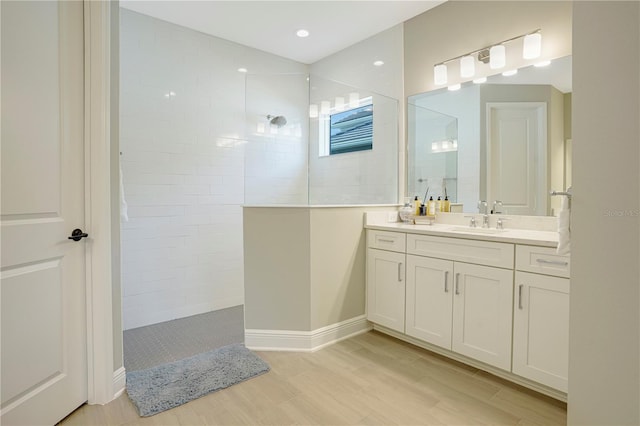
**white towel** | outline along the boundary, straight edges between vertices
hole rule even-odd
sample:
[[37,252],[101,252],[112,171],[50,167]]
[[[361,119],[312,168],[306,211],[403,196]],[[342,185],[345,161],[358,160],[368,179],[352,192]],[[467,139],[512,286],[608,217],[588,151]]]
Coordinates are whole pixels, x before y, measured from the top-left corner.
[[123,180],[123,176],[122,169],[120,166],[119,173],[119,180],[120,202],[120,212],[121,220],[127,222],[129,221],[128,214],[128,206],[125,198]]
[[558,216],[558,226],[559,242],[557,248],[557,255],[570,255],[570,199],[566,196],[562,196],[561,207]]

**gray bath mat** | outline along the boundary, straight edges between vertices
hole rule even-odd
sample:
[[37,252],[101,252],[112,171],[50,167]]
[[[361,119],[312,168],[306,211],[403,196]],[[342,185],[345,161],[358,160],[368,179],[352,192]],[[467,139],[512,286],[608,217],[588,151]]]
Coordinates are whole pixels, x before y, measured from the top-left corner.
[[215,391],[223,389],[269,371],[268,364],[241,344],[234,344],[181,360],[151,368],[132,372],[126,374],[126,383],[127,393],[139,412],[140,416],[150,416],[175,407]]

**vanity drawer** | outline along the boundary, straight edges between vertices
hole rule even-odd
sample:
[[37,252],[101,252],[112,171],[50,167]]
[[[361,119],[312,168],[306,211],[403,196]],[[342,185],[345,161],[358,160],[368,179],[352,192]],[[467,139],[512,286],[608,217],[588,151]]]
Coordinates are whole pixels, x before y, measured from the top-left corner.
[[570,276],[570,256],[557,255],[555,248],[520,245],[516,245],[516,270],[538,273],[567,278]]
[[406,246],[406,234],[402,233],[374,230],[367,230],[367,247],[372,248],[404,253]]
[[422,256],[434,257],[483,265],[512,269],[514,262],[514,245],[509,243],[503,243],[455,238],[408,234],[407,239],[407,253]]

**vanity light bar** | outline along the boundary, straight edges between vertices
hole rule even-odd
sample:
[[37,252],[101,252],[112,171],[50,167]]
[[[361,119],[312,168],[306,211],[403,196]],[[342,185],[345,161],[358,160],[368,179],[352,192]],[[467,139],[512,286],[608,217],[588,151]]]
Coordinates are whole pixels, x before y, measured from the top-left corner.
[[523,58],[528,60],[540,57],[542,38],[540,28],[536,30],[510,38],[494,44],[444,61],[434,65],[434,83],[438,86],[442,86],[448,84],[447,64],[456,60],[460,60],[460,74],[462,78],[472,78],[475,74],[475,60],[485,63],[489,63],[491,69],[500,69],[506,66],[506,48],[505,44],[519,39],[523,38]]

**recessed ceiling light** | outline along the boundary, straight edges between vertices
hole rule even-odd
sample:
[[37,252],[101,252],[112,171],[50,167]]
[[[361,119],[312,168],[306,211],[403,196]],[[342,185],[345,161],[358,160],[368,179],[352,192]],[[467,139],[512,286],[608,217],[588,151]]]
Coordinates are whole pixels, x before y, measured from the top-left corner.
[[384,65],[384,61],[380,60],[377,60],[373,62],[373,65],[379,67],[383,65]]
[[309,31],[308,31],[304,29],[299,29],[296,33],[297,36],[301,38],[304,38],[309,36],[310,35]]
[[239,67],[237,71],[241,73],[246,73],[249,71],[245,68],[241,67],[240,69]]

